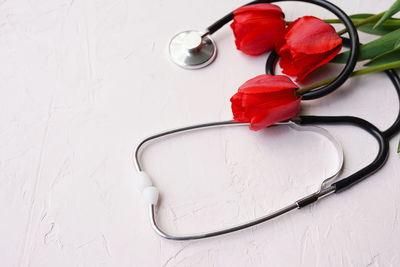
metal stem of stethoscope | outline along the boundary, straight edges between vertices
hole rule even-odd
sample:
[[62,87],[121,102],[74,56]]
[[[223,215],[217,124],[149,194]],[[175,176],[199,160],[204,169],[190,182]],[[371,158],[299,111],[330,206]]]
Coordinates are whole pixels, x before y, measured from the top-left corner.
[[[150,200],[149,207],[150,222],[156,233],[165,238],[175,240],[189,240],[207,238],[244,229],[261,223],[274,218],[290,211],[294,209],[303,207],[313,202],[322,197],[334,192],[335,190],[335,186],[331,184],[333,180],[341,171],[343,164],[343,152],[341,146],[338,141],[325,130],[321,128],[313,126],[300,126],[302,118],[295,123],[295,121],[281,122],[274,125],[287,125],[298,131],[311,131],[322,135],[328,139],[334,146],[338,155],[338,165],[334,173],[323,181],[318,191],[309,195],[286,206],[255,220],[232,227],[220,230],[204,233],[188,235],[183,235],[179,236],[166,233],[157,223],[155,206],[157,203],[157,199],[153,200]],[[216,127],[239,126],[246,126],[249,124],[231,121],[218,122],[201,124],[175,129],[151,136],[145,139],[136,147],[134,155],[134,162],[137,172],[144,174],[140,160],[140,154],[142,147],[148,143],[157,139],[194,130],[214,128]],[[148,183],[147,188],[152,187],[152,183]]]

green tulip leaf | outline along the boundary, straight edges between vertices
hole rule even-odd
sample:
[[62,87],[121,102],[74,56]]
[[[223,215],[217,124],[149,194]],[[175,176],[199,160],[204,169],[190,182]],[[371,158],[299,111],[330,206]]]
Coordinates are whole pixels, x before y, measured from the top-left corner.
[[[395,18],[391,18],[387,20],[384,23],[378,27],[374,28],[374,24],[378,19],[375,20],[370,22],[369,23],[358,27],[358,30],[371,34],[378,35],[384,35],[397,29],[400,28],[400,19]],[[354,24],[355,23],[356,24],[363,20],[367,18],[375,15],[376,14],[362,13],[360,14],[355,14],[350,16]],[[335,19],[329,19],[324,21],[331,24],[341,24],[342,22],[341,20]]]
[[393,49],[375,57],[365,64],[364,65],[369,67],[381,65],[390,63],[398,61],[400,61],[400,47],[398,47]]
[[400,28],[400,19],[398,22],[391,24],[385,22],[384,24],[376,28],[373,27],[373,24],[369,24],[363,25],[358,28],[358,30],[367,33],[377,35],[384,35],[389,33],[395,30]]
[[400,153],[400,140],[399,142],[397,152],[398,153]]
[[[359,14],[354,14],[349,16],[352,20],[354,23],[358,23],[360,21],[373,16],[377,15],[378,14],[366,13],[357,13]],[[342,24],[343,22],[339,19],[325,19],[324,21],[331,24]],[[374,23],[379,19],[376,19],[370,22],[368,23]],[[388,20],[393,20],[392,18]],[[397,20],[398,19],[394,19],[395,20]]]
[[394,50],[395,49],[400,47],[400,39],[398,39],[395,44],[394,46]]
[[374,26],[374,28],[376,28],[383,24],[386,20],[390,18],[395,14],[400,11],[400,0],[398,0],[393,3],[393,4],[384,14],[378,21]]
[[350,17],[352,20],[355,19],[364,19],[375,15],[377,14],[367,13],[358,13],[360,14],[356,14],[350,15]]
[[[391,32],[382,36],[382,37],[360,46],[360,52],[359,56],[358,61],[374,58],[393,49],[398,39],[400,39],[400,29]],[[337,55],[331,62],[336,63],[346,63],[349,55],[349,51],[345,51]]]

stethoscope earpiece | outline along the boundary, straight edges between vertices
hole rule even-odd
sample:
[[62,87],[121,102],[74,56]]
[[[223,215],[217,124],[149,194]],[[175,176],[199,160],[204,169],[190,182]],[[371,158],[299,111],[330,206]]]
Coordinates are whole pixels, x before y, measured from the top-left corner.
[[217,49],[216,45],[214,41],[209,34],[198,31],[190,30],[179,33],[172,38],[169,44],[169,54],[172,61],[179,66],[186,69],[197,69],[205,67],[213,62],[217,54]]

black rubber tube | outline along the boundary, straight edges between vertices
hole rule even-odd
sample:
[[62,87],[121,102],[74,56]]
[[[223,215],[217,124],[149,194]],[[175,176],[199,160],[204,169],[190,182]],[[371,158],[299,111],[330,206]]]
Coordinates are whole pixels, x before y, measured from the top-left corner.
[[[397,117],[392,125],[386,130],[382,132],[383,134],[386,138],[390,138],[400,130],[400,79],[395,69],[390,69],[385,71],[384,71],[391,81],[395,89],[397,94],[398,104],[398,112]],[[342,39],[343,41],[343,45],[348,47],[350,44],[350,39],[348,38],[343,37]],[[268,62],[270,58],[268,58],[266,66],[267,65],[269,65],[275,62],[276,58],[271,57],[271,58],[271,62],[269,64]]]
[[[329,84],[315,90],[303,94],[303,100],[309,100],[318,98],[326,95],[332,92],[341,86],[347,79],[354,69],[357,62],[359,51],[359,40],[357,31],[351,19],[339,8],[333,4],[327,1],[323,0],[261,0],[257,1],[253,1],[245,5],[250,5],[260,3],[268,3],[288,1],[294,1],[310,3],[320,6],[330,11],[338,17],[342,22],[345,26],[350,37],[350,54],[347,62],[345,66],[341,72],[336,79]],[[207,28],[209,35],[215,32],[234,18],[233,12],[231,12]]]
[[390,69],[385,71],[386,75],[389,77],[393,84],[396,90],[399,102],[398,113],[397,117],[395,121],[388,129],[383,132],[383,134],[386,138],[390,138],[396,133],[400,130],[400,79],[397,73],[394,69]]
[[[380,169],[384,165],[389,154],[389,141],[392,136],[400,130],[400,79],[395,69],[385,70],[386,75],[390,78],[396,91],[399,102],[398,114],[396,119],[392,125],[386,130],[382,132],[375,126],[366,120],[360,118],[348,116],[301,116],[301,124],[329,123],[346,124],[351,124],[362,128],[374,136],[377,141],[379,146],[379,150],[375,159],[370,164],[351,175],[333,184],[335,187],[335,192],[340,192],[363,180]],[[267,66],[273,66],[276,59],[276,54],[269,57],[267,62]],[[343,43],[346,47],[351,41],[347,38],[343,38]]]
[[381,168],[384,164],[388,156],[389,150],[389,145],[388,140],[378,128],[369,122],[363,119],[357,117],[347,116],[301,116],[300,119],[301,119],[300,124],[304,125],[317,124],[350,124],[361,128],[365,130],[370,134],[377,140],[379,147],[378,153],[373,161],[365,167],[356,172],[351,175],[336,182],[332,184],[335,188],[335,192],[339,192],[361,181]]

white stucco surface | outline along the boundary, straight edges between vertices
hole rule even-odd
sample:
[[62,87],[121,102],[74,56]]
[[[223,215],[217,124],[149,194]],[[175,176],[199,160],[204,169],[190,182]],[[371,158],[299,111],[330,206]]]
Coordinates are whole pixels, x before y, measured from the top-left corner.
[[[388,161],[381,170],[353,188],[271,221],[243,231],[206,240],[179,242],[165,240],[156,235],[149,225],[147,209],[135,187],[135,171],[131,158],[134,147],[143,137],[168,129],[205,122],[231,119],[229,99],[243,82],[263,72],[266,56],[248,57],[236,50],[231,29],[227,25],[214,35],[219,51],[216,61],[208,67],[197,71],[183,70],[168,60],[167,46],[171,36],[186,29],[204,29],[211,23],[245,2],[241,1],[198,1],[158,0],[146,1],[38,0],[1,0],[0,8],[0,266],[46,267],[61,266],[358,266],[400,266],[400,159],[396,151],[399,134],[391,141]],[[169,231],[179,234],[218,229],[256,218],[315,190],[321,180],[334,166],[333,148],[324,139],[309,133],[296,133],[284,127],[267,129],[256,133],[240,127],[195,132],[166,139],[147,147],[143,155],[144,166],[162,193],[158,214],[161,225]],[[352,79],[336,92],[319,100],[304,102],[301,113],[320,115],[353,115],[367,119],[383,130],[395,119],[398,106],[394,89],[384,74],[375,74]],[[345,166],[342,177],[351,174],[371,162],[377,150],[375,140],[362,130],[349,126],[328,126],[344,146]],[[389,7],[392,1],[354,0],[333,0],[335,4],[350,14],[380,12]],[[289,20],[305,15],[333,18],[329,13],[309,4],[279,3]],[[362,42],[372,38],[361,34]]]

